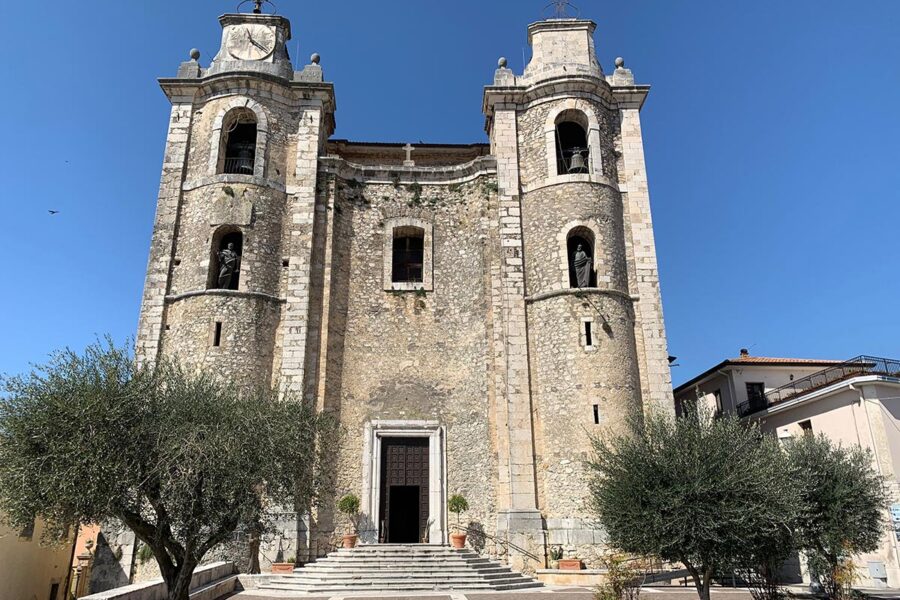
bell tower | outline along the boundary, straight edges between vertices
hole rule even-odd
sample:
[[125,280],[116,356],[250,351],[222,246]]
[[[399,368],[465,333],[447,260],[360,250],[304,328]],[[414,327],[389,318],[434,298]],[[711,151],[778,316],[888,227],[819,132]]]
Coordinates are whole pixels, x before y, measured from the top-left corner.
[[[504,310],[503,341],[507,394],[497,421],[509,423],[507,437],[501,444],[498,533],[533,556],[544,556],[548,546],[563,546],[589,561],[603,542],[601,532],[594,530],[586,507],[589,496],[584,462],[591,452],[590,437],[622,426],[631,410],[672,410],[671,389],[639,118],[639,113],[650,87],[636,84],[620,59],[612,76],[605,75],[595,53],[594,21],[560,16],[530,24],[527,30],[533,56],[521,75],[514,74],[501,57],[492,85],[485,87],[483,107],[492,153],[496,158],[500,201],[501,285]],[[522,552],[520,567],[528,568],[530,557]]]
[[[210,369],[241,385],[277,384],[299,395],[316,384],[307,382],[306,340],[310,325],[310,270],[314,260],[313,234],[319,157],[334,128],[335,99],[333,85],[325,81],[317,53],[302,70],[294,70],[287,49],[292,27],[285,17],[263,13],[259,2],[255,12],[226,14],[218,18],[223,31],[219,50],[208,66],[201,65],[199,51],[192,50],[175,75],[158,81],[172,105],[136,344],[137,360],[151,362],[164,355]],[[301,525],[285,523],[285,530],[297,529],[299,541]],[[300,557],[302,548],[283,549]]]

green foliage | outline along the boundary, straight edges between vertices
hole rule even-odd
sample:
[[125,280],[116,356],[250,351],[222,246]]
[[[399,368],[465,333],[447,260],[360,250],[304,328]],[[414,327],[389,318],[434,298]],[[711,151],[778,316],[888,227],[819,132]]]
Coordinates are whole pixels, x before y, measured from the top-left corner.
[[421,184],[417,182],[413,182],[412,184],[407,185],[407,189],[411,192],[412,196],[410,203],[413,205],[419,205],[422,200],[422,188]]
[[337,507],[340,512],[348,516],[353,529],[353,533],[358,533],[360,500],[355,494],[349,493],[340,498]]
[[137,553],[137,559],[141,564],[145,563],[153,558],[153,552],[151,548],[147,545],[142,543]]
[[622,553],[611,553],[602,557],[601,562],[606,571],[603,583],[597,586],[594,596],[595,600],[635,600],[639,597],[644,575],[647,569],[646,561],[639,559],[633,559]]
[[788,449],[789,460],[797,467],[800,492],[808,509],[798,519],[798,545],[807,555],[811,569],[818,574],[826,593],[833,598],[845,598],[855,577],[850,555],[877,550],[883,531],[882,513],[887,503],[882,477],[872,468],[873,458],[870,452],[855,446],[845,448],[834,445],[826,436],[804,436],[792,442]]
[[457,515],[457,527],[460,527],[460,517],[461,513],[467,511],[469,508],[468,502],[464,496],[460,494],[452,494],[448,501],[448,509]]
[[270,389],[242,389],[221,380],[209,372],[188,370],[170,361],[151,367],[137,367],[129,351],[108,341],[89,346],[82,355],[68,350],[53,354],[49,363],[25,375],[4,379],[4,396],[0,402],[0,508],[14,524],[37,515],[49,523],[68,524],[122,520],[154,553],[172,600],[184,600],[193,569],[210,549],[226,540],[240,524],[262,520],[265,501],[292,505],[301,512],[310,508],[320,481],[322,459],[337,430],[332,421],[316,414],[312,408]]
[[359,512],[360,502],[359,498],[354,494],[350,493],[341,497],[338,503],[338,510],[347,515],[354,515]]
[[711,576],[739,567],[757,556],[777,551],[772,546],[790,531],[801,502],[783,452],[774,438],[762,435],[755,425],[747,426],[734,417],[714,418],[709,410],[688,405],[685,416],[677,419],[658,414],[632,416],[630,431],[611,435],[606,442],[593,440],[594,457],[589,463],[592,507],[608,534],[610,543],[625,552],[683,563],[693,578],[701,599],[708,600]]
[[561,546],[551,546],[549,553],[551,560],[558,561],[563,557],[563,550]]

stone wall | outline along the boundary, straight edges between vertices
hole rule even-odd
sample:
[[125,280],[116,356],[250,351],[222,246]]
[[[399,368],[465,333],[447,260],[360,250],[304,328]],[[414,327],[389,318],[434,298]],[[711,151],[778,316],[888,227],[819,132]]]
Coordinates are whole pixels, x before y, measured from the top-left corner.
[[[485,174],[470,182],[435,185],[408,183],[365,183],[337,178],[328,186],[324,267],[325,329],[322,390],[324,407],[338,414],[346,433],[337,461],[337,482],[333,499],[323,499],[326,505],[347,492],[362,494],[364,425],[374,420],[437,421],[446,427],[447,494],[461,493],[468,498],[471,509],[462,516],[470,525],[494,532],[496,461],[491,429],[492,417],[488,401],[489,355],[486,316],[489,310],[487,276],[493,248],[486,244],[489,229],[496,226],[495,179]],[[433,226],[433,245],[425,251],[433,253],[433,291],[385,291],[385,238],[392,235],[389,224],[411,218]],[[333,525],[320,518],[319,545],[326,546],[347,526],[342,520]]]

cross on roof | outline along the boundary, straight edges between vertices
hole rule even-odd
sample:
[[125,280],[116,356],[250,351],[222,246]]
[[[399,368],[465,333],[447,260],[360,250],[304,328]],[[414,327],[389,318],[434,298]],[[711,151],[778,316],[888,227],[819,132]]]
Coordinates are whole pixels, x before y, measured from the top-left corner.
[[555,18],[567,18],[567,13],[569,8],[573,9],[577,15],[578,9],[572,3],[567,0],[554,0],[544,8],[554,7]]
[[406,152],[406,158],[404,161],[404,166],[411,166],[415,164],[411,157],[411,153],[415,149],[411,144],[407,143],[402,149]]

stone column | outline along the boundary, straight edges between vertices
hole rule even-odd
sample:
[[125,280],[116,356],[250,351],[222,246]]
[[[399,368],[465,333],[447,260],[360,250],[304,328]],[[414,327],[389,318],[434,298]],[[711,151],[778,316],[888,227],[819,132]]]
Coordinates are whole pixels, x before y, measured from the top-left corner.
[[656,254],[639,112],[640,101],[625,103],[620,112],[623,171],[620,175],[620,182],[624,184],[623,203],[626,223],[630,223],[630,230],[636,288],[631,292],[640,298],[634,304],[638,326],[635,331],[638,348],[638,356],[644,411],[657,410],[673,414],[674,408],[665,329],[663,315]]
[[508,541],[509,561],[514,568],[528,571],[543,565],[544,547],[543,521],[537,506],[533,429],[526,316],[524,263],[520,197],[516,111],[515,105],[496,105],[491,133],[492,151],[497,160],[499,201],[500,278],[498,290],[501,304],[496,353],[499,357],[497,376],[498,403],[497,426],[500,438],[499,474],[500,488],[497,533]]

